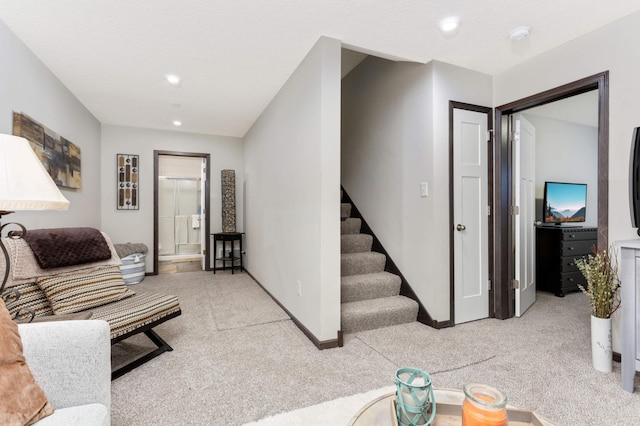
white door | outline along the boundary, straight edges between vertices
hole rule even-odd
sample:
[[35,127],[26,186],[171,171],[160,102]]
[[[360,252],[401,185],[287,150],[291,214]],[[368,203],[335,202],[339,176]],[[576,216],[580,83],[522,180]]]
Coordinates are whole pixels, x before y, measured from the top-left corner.
[[453,154],[454,248],[454,315],[456,324],[489,317],[488,240],[488,216],[489,212],[488,197],[488,114],[460,109],[454,109]]
[[535,271],[535,128],[521,115],[514,115],[515,128],[513,142],[514,198],[514,206],[517,206],[514,217],[515,253],[515,278],[517,283],[515,293],[515,316],[520,317],[535,302],[536,294]]
[[205,270],[206,267],[205,262],[205,255],[209,255],[206,252],[206,242],[209,237],[206,233],[206,222],[208,213],[205,208],[206,204],[206,171],[207,165],[206,158],[202,158],[201,173],[201,192],[200,190],[201,197],[200,204],[201,208],[200,215],[200,226],[201,258],[202,270]]

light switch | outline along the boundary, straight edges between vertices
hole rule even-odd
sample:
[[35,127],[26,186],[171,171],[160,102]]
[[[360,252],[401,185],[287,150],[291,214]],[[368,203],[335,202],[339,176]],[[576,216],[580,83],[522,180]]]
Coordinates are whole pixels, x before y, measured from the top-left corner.
[[421,182],[420,185],[420,191],[421,197],[427,197],[428,195],[428,183],[426,182]]

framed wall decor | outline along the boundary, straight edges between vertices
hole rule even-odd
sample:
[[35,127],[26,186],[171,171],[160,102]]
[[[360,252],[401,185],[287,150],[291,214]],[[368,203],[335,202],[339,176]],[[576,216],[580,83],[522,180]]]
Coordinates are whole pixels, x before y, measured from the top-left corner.
[[117,210],[139,210],[139,156],[128,154],[117,154],[116,163],[117,175],[116,202]]
[[51,177],[58,186],[76,189],[80,189],[82,181],[81,176],[81,148],[31,118],[25,114],[18,112],[13,112],[13,133],[14,135],[23,137],[29,141],[34,151]]

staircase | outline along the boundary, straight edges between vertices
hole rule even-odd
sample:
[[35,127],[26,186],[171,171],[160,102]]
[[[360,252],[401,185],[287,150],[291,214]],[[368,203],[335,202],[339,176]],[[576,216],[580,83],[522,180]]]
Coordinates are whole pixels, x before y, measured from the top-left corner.
[[387,259],[384,254],[371,251],[373,242],[373,236],[360,233],[362,223],[361,219],[351,217],[352,204],[342,202],[341,207],[341,326],[343,333],[352,333],[416,321],[419,307],[417,302],[404,296],[399,295],[401,283],[401,278],[397,275],[384,271]]

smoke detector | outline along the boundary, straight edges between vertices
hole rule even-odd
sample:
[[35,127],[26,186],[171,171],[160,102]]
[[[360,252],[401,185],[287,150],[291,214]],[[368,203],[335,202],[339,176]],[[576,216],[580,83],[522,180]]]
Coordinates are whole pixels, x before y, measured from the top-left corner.
[[529,37],[531,30],[529,27],[524,26],[513,29],[510,33],[509,36],[512,42],[516,42],[525,39]]

